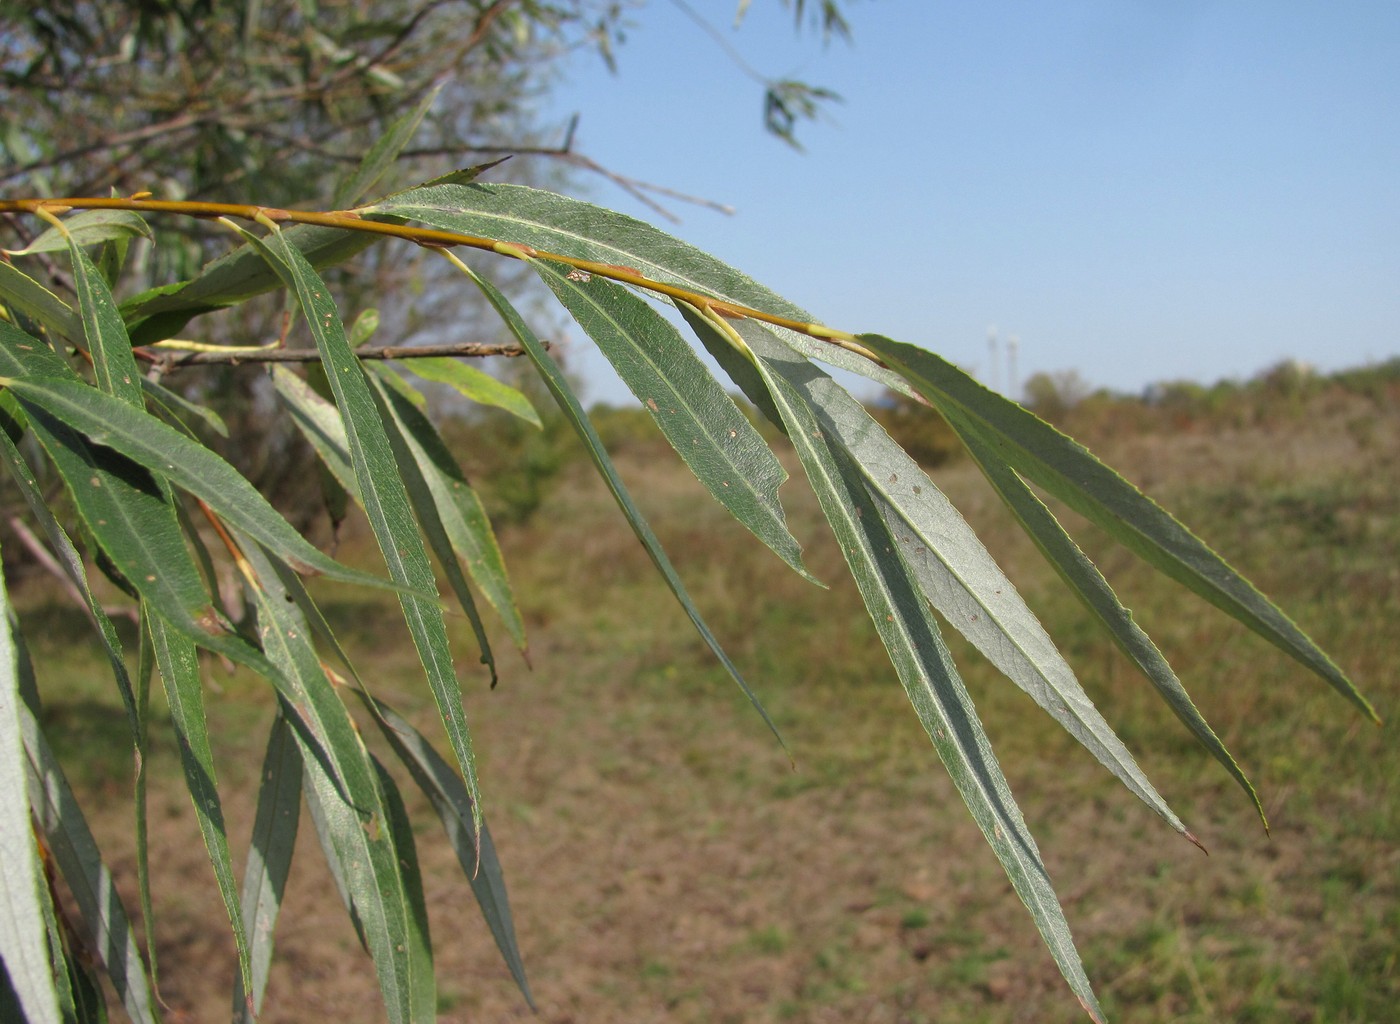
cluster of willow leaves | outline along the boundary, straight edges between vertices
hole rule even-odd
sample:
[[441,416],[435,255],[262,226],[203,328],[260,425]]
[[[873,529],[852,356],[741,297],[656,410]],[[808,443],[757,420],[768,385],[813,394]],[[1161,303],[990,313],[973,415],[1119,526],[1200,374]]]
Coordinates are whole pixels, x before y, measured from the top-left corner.
[[[615,367],[700,483],[791,570],[810,579],[777,495],[788,474],[733,397],[734,388],[789,438],[917,717],[1086,1014],[1103,1019],[1053,887],[940,631],[952,625],[1185,840],[1195,839],[1152,786],[977,536],[911,457],[820,364],[847,369],[914,398],[946,421],[1063,582],[1259,809],[1253,788],[1155,648],[1039,494],[1047,494],[1319,675],[1370,718],[1375,712],[1334,663],[1281,611],[1174,518],[1071,439],[931,352],[879,336],[833,331],[732,268],[648,225],[582,202],[518,186],[478,183],[466,172],[341,212],[317,214],[137,198],[0,201],[49,223],[30,245],[0,264],[0,447],[34,524],[85,605],[126,709],[134,751],[140,887],[145,910],[158,877],[145,862],[142,762],[150,687],[157,676],[168,700],[185,776],[239,953],[234,1018],[254,1020],[262,1003],[302,800],[357,934],[375,965],[389,1021],[433,1021],[436,1009],[432,951],[412,828],[399,787],[407,777],[429,797],[524,999],[531,999],[491,835],[445,626],[442,590],[475,625],[483,660],[494,665],[481,618],[486,605],[523,645],[521,620],[489,521],[408,378],[360,357],[321,270],[374,245],[426,245],[451,260],[486,298],[569,421],[654,564],[706,643],[773,729],[761,705],[702,619],[548,348],[487,275],[502,258],[526,262]],[[0,836],[4,836],[0,948],[20,1020],[101,1020],[107,985],[135,1022],[158,1019],[149,976],[126,909],[39,724],[42,699],[9,601],[0,636]],[[348,568],[315,548],[204,440],[222,421],[145,374],[141,360],[180,357],[204,314],[285,288],[315,344],[316,372],[271,369],[276,396],[341,489],[361,506],[385,560],[381,576]],[[303,582],[307,575],[395,592],[440,714],[445,752],[367,690]],[[241,886],[234,869],[204,718],[200,651],[222,656],[263,676],[275,708]],[[223,219],[233,247],[193,278],[116,302],[112,291],[131,240],[173,215]],[[132,598],[141,623],[139,652],[126,651],[89,582],[95,566]],[[232,566],[246,593],[237,617],[222,601],[215,565]],[[371,188],[390,157],[377,150],[344,193],[354,202]],[[36,256],[67,261],[71,298],[52,291]],[[520,411],[519,396],[479,374],[480,396]],[[697,340],[730,378],[718,381],[695,354]],[[74,905],[61,912],[53,878],[60,875]]]

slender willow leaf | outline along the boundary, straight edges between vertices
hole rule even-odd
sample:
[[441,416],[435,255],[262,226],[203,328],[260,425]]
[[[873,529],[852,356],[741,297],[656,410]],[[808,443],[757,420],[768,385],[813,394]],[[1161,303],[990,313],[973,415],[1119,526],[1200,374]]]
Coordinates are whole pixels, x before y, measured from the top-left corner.
[[[110,450],[88,445],[85,440],[41,407],[26,408],[35,435],[66,483],[80,517],[111,561],[129,583],[173,621],[179,621],[205,633],[213,644],[226,628],[217,619],[188,552],[172,510],[154,479],[142,468]],[[141,416],[117,400],[103,396],[90,387],[74,385],[115,408]]]
[[245,988],[241,977],[235,979],[233,1018],[239,1024],[253,1024],[259,1013],[272,960],[275,927],[281,908],[297,835],[302,783],[302,762],[296,738],[286,716],[279,712],[270,730],[262,770],[255,821],[244,872],[242,912],[248,931],[252,988]]
[[[123,578],[169,622],[198,643],[254,670],[281,688],[285,682],[261,652],[233,633],[217,613],[191,559],[177,518],[163,490],[145,469],[108,448],[94,446],[38,406],[27,409],[31,428],[66,483],[81,519]],[[0,322],[0,370],[11,373],[24,371],[28,362],[47,370],[54,364],[69,373],[53,353],[42,347],[26,355],[26,364],[16,360],[16,347],[6,325]],[[104,403],[112,417],[138,417],[167,431],[182,444],[194,444],[178,433],[118,400],[66,378],[49,382],[84,393],[80,397]]]
[[88,970],[76,964],[65,947],[65,934],[60,927],[48,886],[44,885],[40,891],[41,908],[45,916],[44,921],[51,966],[51,974],[62,1022],[98,1022],[106,1024],[106,1012],[100,996],[93,992],[94,999],[88,994],[99,986]]
[[29,708],[20,709],[22,734],[28,763],[31,806],[43,837],[79,908],[87,931],[86,942],[101,960],[129,1017],[138,1024],[155,1024],[157,1018],[140,952],[112,875],[104,863],[84,817],[53,754]]
[[83,600],[83,608],[96,628],[123,701],[134,737],[138,735],[140,716],[134,713],[136,704],[120,641],[113,623],[91,590],[81,557],[41,494],[32,470],[6,432],[0,428],[0,449],[11,472],[11,477],[43,531],[65,575]]
[[70,237],[69,246],[84,333],[99,389],[139,410],[143,407],[140,371],[136,364],[129,337],[112,295],[100,273],[85,252]]
[[483,825],[479,848],[475,842],[472,827],[473,816],[470,797],[456,772],[433,748],[424,736],[392,708],[360,689],[356,693],[373,714],[381,730],[419,787],[434,805],[495,941],[513,977],[530,1007],[535,1008],[517,942],[503,872],[489,829]]
[[631,498],[596,432],[563,373],[520,315],[500,291],[464,264],[456,264],[478,285],[525,350],[558,405],[570,422],[636,535],[701,637],[745,695],[786,752],[787,746],[775,724],[710,630],[694,604],[659,541]]
[[[281,287],[281,281],[254,247],[244,245],[212,261],[194,279],[135,296],[122,304],[121,309],[131,327],[133,341],[138,344],[149,344],[173,336],[194,316],[239,303],[249,298]],[[288,244],[298,248],[314,266],[325,267],[343,262],[362,252],[376,241],[377,236],[316,225],[294,225],[284,231]]]
[[267,655],[288,680],[290,703],[309,728],[317,746],[310,748],[299,730],[297,736],[303,746],[304,790],[315,819],[320,839],[362,942],[373,958],[390,1020],[396,1024],[433,1020],[434,1005],[419,1003],[425,984],[431,985],[431,961],[423,963],[420,941],[409,933],[418,926],[403,879],[389,821],[374,770],[356,728],[329,681],[311,640],[311,630],[265,554],[252,543],[240,545],[258,580],[250,589],[258,609],[260,637]]
[[974,421],[1001,460],[1106,531],[1110,535],[1159,570],[1205,598],[1316,673],[1375,721],[1380,721],[1373,708],[1335,663],[1287,616],[1205,544],[1157,504],[1078,444],[1018,405],[994,393],[951,364],[932,353],[876,335],[865,335],[859,340],[905,374],[922,395],[937,408],[957,412],[955,419]]
[[337,209],[345,209],[359,201],[378,181],[393,164],[403,149],[412,139],[424,116],[436,100],[443,87],[441,83],[426,91],[415,106],[395,120],[371,147],[353,173],[337,187],[333,201]]
[[65,220],[62,231],[56,227],[49,227],[22,250],[4,250],[10,257],[57,251],[67,247],[69,237],[78,245],[87,246],[111,240],[140,237],[153,238],[153,232],[143,218],[133,211],[100,209],[77,212]]
[[149,415],[80,383],[49,377],[29,376],[5,379],[4,383],[28,410],[40,409],[86,435],[94,444],[112,449],[205,501],[221,518],[258,539],[299,571],[319,573],[337,580],[379,587],[388,585],[378,577],[344,566],[312,546],[234,468],[209,449]]
[[436,1019],[435,999],[422,1000],[421,993],[432,984],[431,963],[413,966],[410,956],[425,947],[427,939],[410,939],[410,928],[415,925],[398,871],[389,818],[377,798],[375,815],[367,821],[335,796],[334,789],[318,766],[306,763],[304,790],[310,815],[333,877],[362,943],[374,959],[390,1024],[432,1024]]
[[530,423],[537,428],[541,427],[541,420],[527,397],[521,392],[484,372],[456,359],[444,357],[414,359],[405,363],[406,368],[422,379],[450,386],[464,397],[478,404],[500,408]]
[[1255,788],[1196,707],[1164,657],[1119,600],[1105,579],[1047,508],[1014,471],[1002,463],[971,420],[961,420],[959,435],[987,478],[1051,564],[1096,617],[1104,624],[1119,647],[1134,661],[1178,717],[1241,786],[1254,805],[1267,832],[1267,819]]
[[411,995],[412,1005],[417,1019],[434,1024],[437,1020],[437,1000],[432,947],[421,870],[417,859],[414,829],[396,782],[372,753],[370,758],[393,847],[393,851],[402,882],[405,903],[409,916],[407,959],[411,967],[409,978],[413,988]]
[[[246,299],[281,287],[282,282],[255,247],[244,245],[210,262],[191,280],[150,290],[124,301],[120,307],[129,324],[134,344],[147,345],[176,335],[193,317],[242,302]],[[295,224],[280,232],[314,267],[323,268],[348,261],[380,239],[375,235],[315,225]],[[494,162],[453,172],[439,180],[459,184],[469,181]]]
[[[492,183],[488,185],[433,185],[408,190],[366,208],[364,212],[420,222],[436,228],[528,246],[561,255],[633,269],[650,278],[719,299],[745,305],[801,322],[810,322],[813,317],[725,263],[641,221],[577,200],[521,186]],[[781,331],[784,340],[805,354],[867,377],[897,391],[909,394],[909,385],[899,377],[858,356],[791,331]]]
[[71,307],[38,282],[7,262],[0,261],[0,299],[44,327],[53,334],[75,341],[82,338],[81,321]]
[[155,656],[148,630],[143,627],[150,615],[149,602],[142,600],[138,605],[141,628],[136,679],[136,720],[138,724],[136,739],[136,767],[134,783],[136,862],[139,905],[142,919],[147,923],[145,928],[147,957],[152,987],[159,991],[159,975],[154,913],[150,881],[149,842],[148,760],[149,740],[149,702],[152,677],[156,671]]
[[551,261],[531,260],[531,265],[602,351],[635,396],[644,404],[670,443],[710,494],[798,574],[816,583],[801,561],[801,547],[788,529],[777,491],[788,476],[776,457],[675,328],[644,300],[603,278],[587,278]]
[[474,630],[484,663],[490,668],[493,687],[497,680],[497,668],[483,624],[458,562],[465,559],[476,581],[500,613],[519,649],[526,651],[524,628],[505,571],[503,560],[484,510],[430,423],[402,394],[376,377],[372,377],[410,501],[419,524]]
[[380,380],[378,371],[374,379],[381,397],[430,494],[452,548],[465,562],[472,577],[501,617],[510,635],[522,650],[526,647],[524,627],[507,574],[503,556],[483,504],[445,443],[432,424],[401,392]]
[[145,395],[163,409],[172,421],[184,422],[179,413],[203,423],[221,437],[227,438],[229,434],[227,424],[215,410],[207,406],[194,402],[142,375],[141,385]]
[[289,369],[274,365],[270,372],[274,388],[294,422],[332,476],[357,502],[362,504],[342,420],[334,404],[321,397],[305,380]]
[[0,872],[0,961],[16,996],[23,1019],[37,1023],[60,1020],[59,999],[50,955],[46,908],[48,892],[31,823],[21,725],[18,659],[10,628],[12,614],[3,576],[0,572],[0,863],[5,867]]
[[340,410],[363,505],[393,581],[401,586],[399,600],[452,747],[479,809],[480,793],[471,741],[462,707],[460,685],[455,675],[442,611],[436,600],[421,595],[436,594],[436,585],[425,548],[412,519],[409,500],[382,419],[363,368],[348,345],[342,322],[328,289],[302,255],[286,243],[280,231],[273,234],[271,245],[244,233],[268,259],[297,298],[315,341]]
[[1179,833],[1191,837],[1093,703],[1042,626],[965,520],[921,469],[848,392],[817,366],[774,347],[771,334],[754,322],[740,322],[734,327],[746,341],[769,357],[769,365],[795,387],[815,413],[823,431],[838,440],[857,465],[920,587],[933,606],[998,668],[1084,746],[1129,789]]
[[915,579],[900,555],[898,542],[873,503],[863,476],[838,439],[829,435],[797,389],[760,352],[755,364],[772,396],[874,622],[914,708],[963,799],[1010,878],[1072,990],[1095,1021],[1103,1019],[1041,857],[1011,793],[974,708]]
[[[472,574],[499,612],[520,649],[526,651],[523,622],[514,600],[498,546],[483,508],[433,427],[396,388],[379,387],[387,424],[395,428],[389,433],[412,507],[476,636],[484,663],[490,667],[493,687],[497,677],[494,657],[474,600],[457,564],[459,556],[466,559]],[[329,472],[363,506],[353,469],[343,422],[336,407],[316,393],[305,381],[283,368],[273,369],[274,387]],[[372,380],[379,386],[379,366]]]
[[146,614],[144,622],[164,684],[172,720],[176,731],[186,782],[220,893],[233,931],[243,983],[251,989],[251,970],[248,942],[228,845],[227,834],[208,735],[198,654],[194,643],[156,615]]

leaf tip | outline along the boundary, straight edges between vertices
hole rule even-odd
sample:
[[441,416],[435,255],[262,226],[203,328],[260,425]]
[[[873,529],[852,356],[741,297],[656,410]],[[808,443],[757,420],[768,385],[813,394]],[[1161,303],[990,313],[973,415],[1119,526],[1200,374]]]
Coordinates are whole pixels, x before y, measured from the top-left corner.
[[[1205,845],[1201,842],[1199,838],[1187,829],[1183,834],[1188,840],[1198,848],[1207,856],[1209,856],[1209,851]],[[1267,824],[1266,829],[1267,832]]]
[[1106,1024],[1105,1019],[1097,1007],[1093,1005],[1082,995],[1075,994],[1087,1015],[1097,1024]]

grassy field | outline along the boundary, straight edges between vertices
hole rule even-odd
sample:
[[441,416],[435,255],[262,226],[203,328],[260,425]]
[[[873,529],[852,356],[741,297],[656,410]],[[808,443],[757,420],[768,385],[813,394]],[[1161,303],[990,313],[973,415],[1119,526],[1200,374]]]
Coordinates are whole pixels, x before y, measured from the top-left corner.
[[[417,804],[445,1022],[1074,1021],[1083,1018],[918,726],[803,484],[785,487],[791,522],[827,592],[798,580],[704,497],[663,445],[629,443],[620,464],[704,612],[777,721],[797,761],[797,770],[707,654],[603,491],[580,462],[565,466],[530,519],[501,533],[531,634],[532,672],[499,641],[505,672],[495,692],[473,675],[469,631],[457,622],[469,717],[480,750],[488,816],[510,880],[519,935],[540,1012],[533,1016],[514,989],[426,805]],[[964,460],[932,474],[984,536],[1147,771],[1211,855],[1177,838],[961,642],[953,647],[1055,880],[1088,968],[1113,1021],[1393,1023],[1400,1003],[1400,765],[1395,726],[1400,615],[1400,394],[1375,397],[1326,390],[1281,415],[1240,423],[1090,424],[1096,448],[1243,569],[1333,654],[1389,721],[1378,729],[1274,649],[1090,535],[1084,541],[1259,788],[1273,831],[1266,837],[1248,801],[1070,601]],[[129,755],[121,710],[80,618],[35,584],[16,595],[40,671],[48,722],[134,908]],[[225,1020],[234,956],[168,731],[153,728],[152,841],[161,990],[175,1021]],[[264,1021],[378,1021],[374,976],[304,827]],[[245,846],[270,702],[261,684],[210,665],[210,717],[235,849]],[[433,712],[393,606],[372,593],[338,591],[326,608],[377,693],[430,725]]]

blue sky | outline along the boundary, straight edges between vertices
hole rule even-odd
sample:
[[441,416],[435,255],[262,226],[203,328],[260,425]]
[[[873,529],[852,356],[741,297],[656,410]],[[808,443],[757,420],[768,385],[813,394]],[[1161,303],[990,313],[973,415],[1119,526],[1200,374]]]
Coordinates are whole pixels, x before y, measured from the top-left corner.
[[[1157,380],[1247,377],[1288,357],[1333,370],[1400,355],[1400,3],[1101,0],[956,3],[865,0],[848,6],[854,46],[793,32],[790,14],[775,0],[755,0],[741,29],[732,32],[733,0],[696,0],[748,63],[772,77],[800,77],[843,94],[827,120],[801,128],[802,155],[762,133],[760,88],[668,0],[655,0],[637,15],[614,77],[589,55],[576,55],[550,103],[558,118],[580,112],[579,149],[616,171],[733,205],[733,217],[679,205],[676,234],[736,265],[835,327],[883,333],[933,349],[1005,387],[1005,339],[1019,337],[1018,374],[1074,369],[1092,384],[1134,392]],[[603,182],[583,183],[592,200],[654,221],[655,216]],[[592,397],[620,401],[627,394],[591,357],[583,360]],[[987,341],[992,327],[1003,344],[994,364]]]

